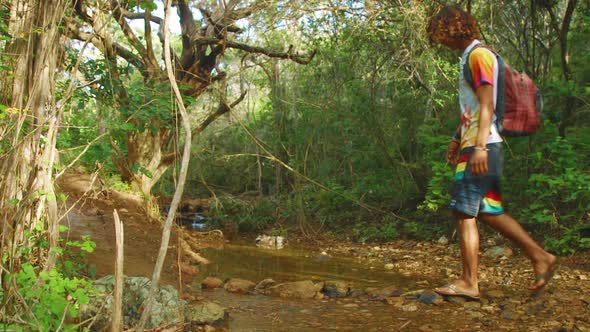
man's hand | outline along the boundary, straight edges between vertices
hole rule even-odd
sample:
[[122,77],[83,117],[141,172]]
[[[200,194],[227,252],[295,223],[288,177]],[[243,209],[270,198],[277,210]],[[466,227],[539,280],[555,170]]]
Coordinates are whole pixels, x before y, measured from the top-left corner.
[[470,160],[471,173],[478,176],[485,175],[488,171],[488,152],[485,150],[474,150]]
[[453,139],[449,145],[447,150],[446,157],[448,163],[454,165],[456,165],[458,160],[460,147],[460,143],[457,140]]

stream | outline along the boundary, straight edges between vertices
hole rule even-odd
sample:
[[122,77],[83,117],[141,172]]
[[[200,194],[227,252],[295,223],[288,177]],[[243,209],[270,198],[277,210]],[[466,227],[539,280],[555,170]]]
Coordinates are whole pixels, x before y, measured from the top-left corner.
[[[352,289],[363,289],[369,287],[381,288],[394,285],[402,291],[412,291],[423,282],[384,268],[384,262],[370,266],[355,258],[324,255],[316,248],[308,248],[289,245],[279,250],[263,249],[255,246],[253,239],[243,239],[226,243],[220,248],[209,248],[201,250],[201,255],[210,260],[211,264],[199,267],[200,271],[192,280],[185,277],[182,283],[191,285],[195,295],[216,302],[227,309],[229,316],[226,325],[230,331],[377,331],[395,330],[409,321],[413,315],[419,320],[419,312],[404,312],[403,317],[396,316],[393,306],[382,302],[350,297],[338,299],[309,300],[287,299],[262,295],[249,295],[230,293],[223,289],[201,290],[200,283],[207,275],[225,280],[231,278],[246,279],[256,283],[269,277],[279,282],[310,280],[314,282],[337,280],[349,282]],[[88,234],[97,245],[95,251],[88,255],[89,264],[95,267],[98,277],[114,273],[114,234],[111,215],[87,216],[73,209],[63,223],[69,227],[68,233],[61,236],[76,239]],[[157,255],[160,238],[159,225],[147,224],[142,220],[126,217],[125,222],[125,275],[150,277]],[[163,271],[161,282],[178,287],[176,270],[168,268]],[[171,246],[165,266],[171,266],[177,253]]]
[[[230,317],[228,322],[230,331],[374,331],[395,330],[409,320],[412,313],[405,314],[403,318],[397,317],[392,306],[378,301],[368,301],[362,298],[350,298],[315,300],[284,299],[260,295],[244,295],[229,293],[222,289],[202,290],[202,296],[216,302],[229,309]],[[207,276],[214,276],[224,280],[230,278],[243,278],[257,283],[265,278],[271,278],[278,282],[309,280],[316,282],[330,280],[348,281],[353,289],[363,289],[369,287],[381,288],[394,285],[404,291],[416,290],[418,280],[412,279],[395,272],[385,270],[382,265],[372,267],[364,265],[353,258],[343,257],[329,257],[316,250],[289,247],[279,250],[270,250],[242,244],[226,244],[223,248],[217,249],[209,248],[201,252],[202,256],[213,262],[202,269],[193,282],[198,282]]]

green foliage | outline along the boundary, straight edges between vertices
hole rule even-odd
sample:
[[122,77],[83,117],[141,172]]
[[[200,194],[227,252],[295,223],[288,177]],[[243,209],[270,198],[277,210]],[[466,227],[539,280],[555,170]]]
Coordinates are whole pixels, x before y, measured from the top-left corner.
[[[446,207],[450,200],[450,189],[452,184],[454,167],[446,162],[446,150],[451,140],[450,134],[445,135],[438,135],[434,133],[437,129],[436,126],[425,124],[420,129],[418,136],[420,142],[423,149],[424,157],[424,161],[427,165],[429,179],[428,180],[427,189],[424,200],[419,206],[419,209],[436,212],[442,207]],[[449,134],[454,130],[448,130]]]
[[[352,232],[358,241],[387,241],[402,236],[425,238],[453,225],[448,206],[454,168],[446,163],[445,154],[451,135],[460,122],[457,101],[458,54],[428,45],[425,26],[433,9],[431,2],[404,4],[385,2],[359,3],[337,0],[321,15],[310,15],[297,6],[316,7],[318,1],[281,2],[248,18],[255,28],[237,37],[240,42],[257,44],[272,49],[318,49],[313,62],[302,67],[288,61],[266,61],[264,57],[252,58],[228,51],[217,69],[247,66],[239,77],[228,75],[224,86],[229,101],[236,96],[237,87],[248,86],[248,99],[232,110],[232,117],[220,117],[194,140],[186,195],[200,197],[227,192],[213,212],[221,220],[230,220],[244,230],[289,229],[283,223],[307,222],[314,228],[332,231]],[[562,252],[583,249],[588,243],[579,230],[588,222],[588,174],[590,131],[589,44],[584,42],[590,34],[588,9],[577,6],[568,38],[572,79],[564,80],[559,47],[547,12],[535,11],[526,0],[503,4],[472,4],[485,36],[514,66],[528,70],[545,94],[544,129],[532,138],[508,140],[503,194],[508,208],[517,207],[514,213],[537,235],[546,234],[546,246]],[[101,89],[79,89],[74,99],[75,110],[64,115],[70,125],[61,130],[59,141],[64,163],[71,161],[80,149],[74,150],[98,136],[100,123],[125,155],[129,133],[153,134],[171,129],[173,113],[168,85],[144,80],[140,73],[125,61],[118,61],[119,78],[111,77],[111,62],[91,57],[80,64],[88,82],[96,81]],[[107,175],[114,173],[109,140],[101,139],[94,143],[80,162],[91,170],[99,159]],[[358,202],[401,214],[413,222],[401,222],[365,211]],[[323,190],[278,165],[272,158],[277,157],[296,171],[330,188]],[[162,195],[172,195],[174,168],[157,188]],[[128,9],[154,9],[154,0],[128,1]],[[556,139],[558,125],[568,119],[567,140]],[[213,93],[199,100],[199,109],[212,110]],[[133,173],[152,176],[146,166],[138,163],[129,165]],[[231,198],[252,191],[261,198],[240,200]],[[108,184],[126,190],[126,185],[114,176]],[[235,120],[234,116],[257,138],[260,148]],[[563,105],[565,100],[575,100],[570,113],[564,112]],[[524,42],[506,44],[499,36]],[[526,31],[535,31],[537,39],[526,38]],[[508,11],[497,10],[500,5],[515,9]],[[127,93],[119,99],[122,86]],[[77,55],[70,52],[72,64]],[[203,121],[200,113],[193,118]]]
[[397,238],[399,234],[398,230],[399,226],[397,222],[386,216],[380,220],[380,226],[369,225],[363,224],[356,224],[352,231],[353,239],[358,242],[362,243],[373,242],[386,242],[391,241]]
[[266,199],[265,200],[257,199],[245,200],[227,195],[220,197],[212,208],[210,214],[212,220],[216,221],[220,224],[215,226],[224,228],[231,227],[230,224],[235,224],[240,232],[257,232],[265,230],[276,222],[276,206],[273,201]]
[[588,238],[582,238],[579,234],[579,228],[590,221],[590,173],[587,164],[587,158],[590,148],[586,141],[574,143],[567,139],[557,138],[532,151],[529,158],[531,173],[529,177],[524,197],[533,199],[527,199],[523,209],[519,212],[521,219],[527,223],[540,226],[546,233],[546,245],[553,250],[562,253],[570,253],[575,250],[588,247]]
[[129,184],[125,182],[121,179],[120,175],[116,174],[109,176],[105,181],[108,187],[120,192],[132,192],[132,190]]
[[[29,262],[24,262],[16,272],[6,274],[7,282],[14,284],[28,309],[20,314],[24,321],[36,330],[45,331],[56,331],[60,326],[63,331],[77,331],[84,330],[81,323],[76,323],[79,317],[80,306],[89,303],[89,296],[95,292],[91,281],[83,277],[86,267],[83,261],[86,253],[90,253],[94,251],[96,244],[87,236],[83,236],[81,241],[66,241],[60,240],[61,246],[52,250],[59,255],[58,263],[55,268],[49,271],[45,271]],[[42,227],[26,234],[36,248],[47,248],[48,244],[44,237],[40,235]],[[21,247],[20,250],[23,255],[28,255],[32,253],[32,247]],[[6,329],[23,330],[30,330],[20,325],[8,325]],[[60,232],[66,232],[68,227],[60,225]],[[4,300],[1,292],[0,300]]]
[[[24,320],[32,326],[38,326],[40,331],[56,331],[60,326],[65,331],[80,331],[80,324],[72,322],[78,318],[80,306],[89,303],[89,296],[93,291],[91,282],[84,279],[66,277],[55,269],[48,272],[40,270],[29,263],[24,263],[16,274],[6,276],[10,282],[14,281],[21,296],[34,317],[28,317]],[[14,325],[6,328],[10,329],[21,330],[20,326]]]

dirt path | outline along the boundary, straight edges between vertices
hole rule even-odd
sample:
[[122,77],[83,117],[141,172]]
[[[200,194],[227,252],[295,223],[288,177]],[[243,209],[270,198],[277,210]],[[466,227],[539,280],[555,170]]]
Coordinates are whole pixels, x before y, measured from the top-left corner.
[[[133,195],[124,193],[100,191],[99,185],[92,181],[92,177],[87,174],[69,173],[62,176],[58,181],[58,186],[68,197],[67,203],[62,209],[70,208],[76,203],[62,223],[70,228],[66,236],[77,240],[83,235],[90,235],[91,240],[97,244],[94,252],[88,255],[89,264],[95,265],[97,278],[114,273],[115,248],[115,234],[112,213],[115,208],[124,224],[124,274],[130,276],[142,276],[151,277],[160,245],[162,230],[157,221],[149,220],[140,199]],[[161,279],[162,284],[177,285],[178,266],[176,264],[176,232],[173,232]]]

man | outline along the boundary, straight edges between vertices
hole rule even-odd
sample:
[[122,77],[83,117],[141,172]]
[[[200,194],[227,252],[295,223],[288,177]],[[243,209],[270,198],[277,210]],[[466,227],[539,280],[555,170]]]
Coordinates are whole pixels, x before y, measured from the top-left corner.
[[[443,295],[468,297],[479,300],[478,273],[479,235],[476,219],[483,221],[517,244],[531,260],[536,279],[529,289],[535,291],[542,289],[551,279],[556,267],[557,259],[538,245],[521,226],[516,220],[504,212],[501,197],[502,149],[502,139],[494,123],[494,112],[497,93],[498,67],[496,56],[489,50],[484,47],[478,47],[479,27],[474,18],[468,13],[454,7],[445,7],[437,15],[432,18],[427,29],[431,42],[462,52],[459,92],[461,115],[461,124],[447,149],[447,159],[449,163],[456,165],[455,184],[452,197],[451,206],[458,224],[463,270],[460,278],[443,287],[435,288],[436,292]],[[464,80],[463,65],[468,62],[472,73],[475,90]]]

